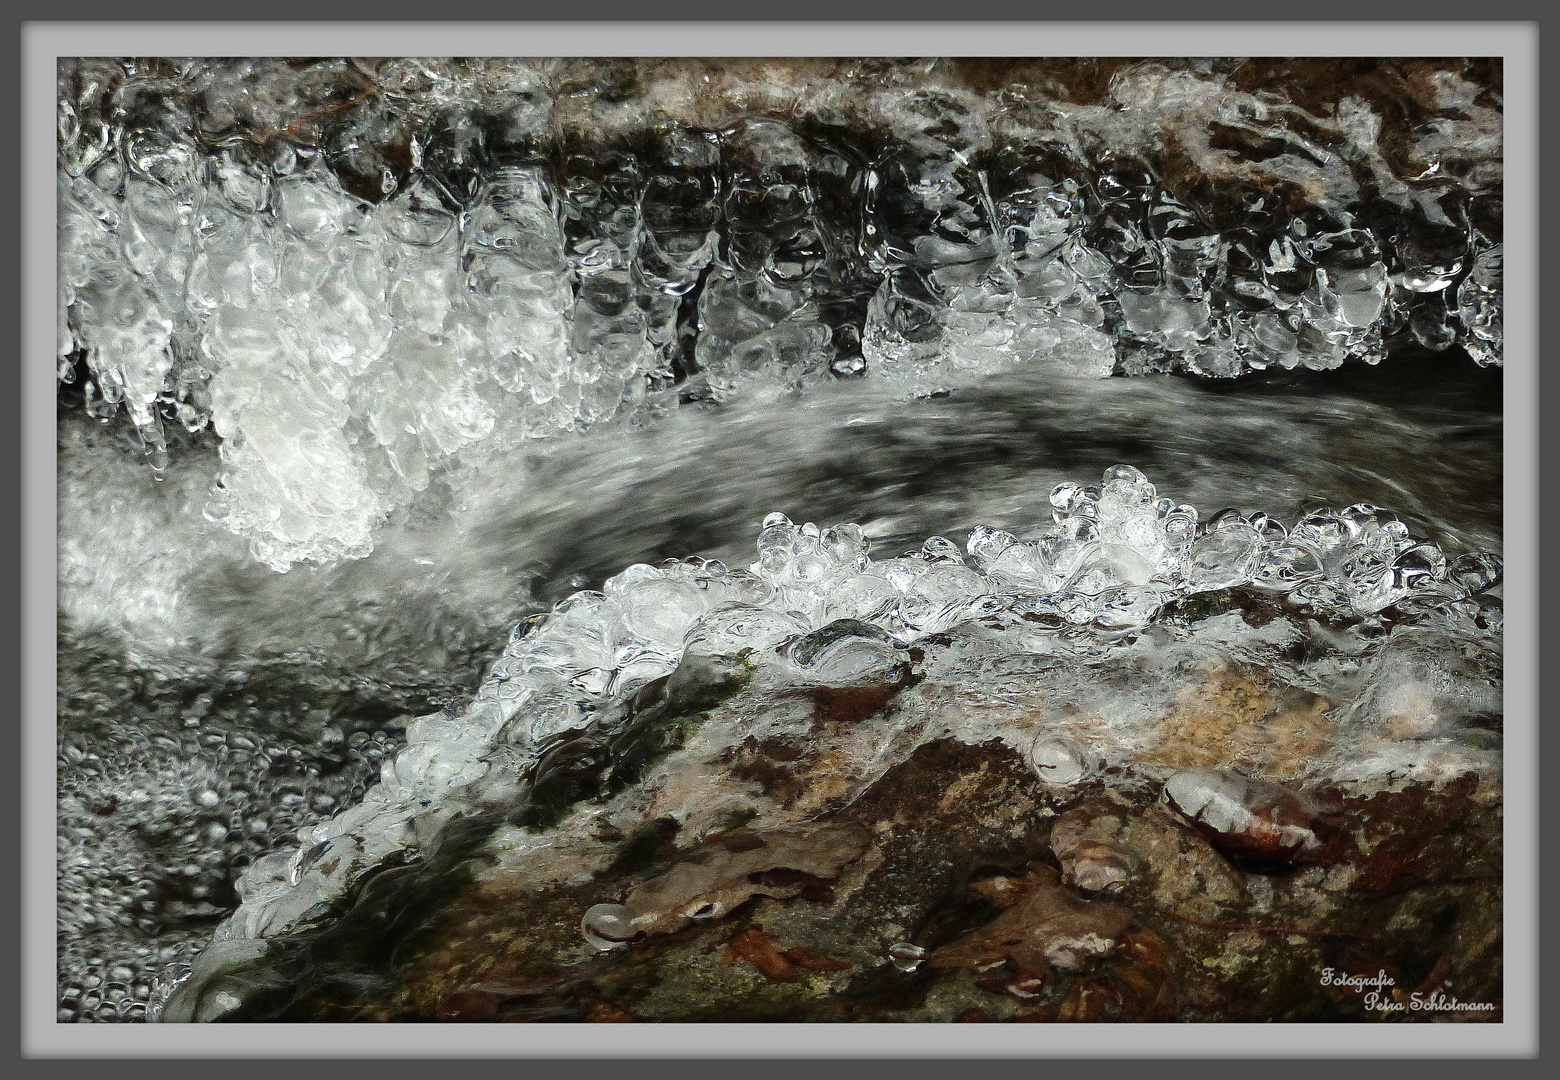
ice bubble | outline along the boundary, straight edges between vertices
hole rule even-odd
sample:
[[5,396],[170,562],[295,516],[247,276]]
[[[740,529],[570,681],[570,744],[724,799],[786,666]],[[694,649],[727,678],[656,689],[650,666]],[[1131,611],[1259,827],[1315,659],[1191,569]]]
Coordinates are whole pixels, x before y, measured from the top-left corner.
[[870,542],[859,526],[853,523],[842,523],[831,527],[823,533],[820,539],[820,548],[827,553],[836,564],[841,566],[854,565],[859,557],[867,553],[870,547]]
[[1328,852],[1337,850],[1344,840],[1307,799],[1282,786],[1208,768],[1193,768],[1172,775],[1165,783],[1163,797],[1168,806],[1195,827],[1215,848],[1242,868],[1259,873],[1279,872],[1307,862],[1324,861]]
[[971,560],[979,570],[989,571],[994,561],[1008,548],[1016,542],[1016,538],[1010,533],[987,526],[979,526],[971,532],[967,541],[966,550]]
[[888,950],[888,955],[895,967],[904,972],[913,972],[917,970],[927,955],[927,949],[908,942],[898,942],[891,945]]
[[1244,583],[1253,576],[1262,547],[1262,539],[1254,529],[1242,522],[1211,530],[1191,545],[1186,576],[1186,587],[1193,592],[1217,590]]
[[1095,498],[1084,488],[1075,483],[1065,482],[1055,486],[1049,498],[1053,511],[1053,518],[1059,523],[1066,518],[1076,516],[1094,516]]
[[1474,595],[1492,588],[1503,580],[1503,560],[1498,553],[1470,553],[1455,560],[1448,569],[1448,577],[1467,595]]
[[886,619],[900,604],[903,595],[886,577],[864,572],[832,584],[824,598],[823,614],[828,620],[847,619],[874,622]]
[[1267,549],[1263,554],[1255,571],[1253,584],[1259,587],[1285,591],[1290,591],[1301,585],[1319,580],[1324,573],[1321,562],[1313,551],[1303,546],[1284,544]]
[[1079,751],[1066,739],[1043,735],[1037,738],[1030,751],[1030,761],[1044,783],[1060,787],[1071,786],[1083,779],[1087,771]]
[[1337,571],[1349,594],[1354,609],[1361,614],[1372,614],[1390,605],[1398,596],[1392,566],[1380,552],[1368,549],[1354,551],[1338,563]]
[[855,685],[886,679],[894,674],[904,658],[892,636],[878,626],[852,619],[839,619],[799,639],[790,647],[789,656],[795,665],[821,685]]
[[623,597],[623,622],[628,631],[661,645],[669,647],[681,644],[690,626],[709,606],[709,592],[690,581],[661,578],[641,582],[625,590]]
[[723,605],[700,617],[689,629],[685,638],[685,651],[705,655],[726,655],[748,650],[764,651],[807,634],[812,629],[795,615],[749,604],[735,602]]
[[1308,511],[1290,532],[1290,539],[1293,543],[1305,546],[1323,557],[1345,542],[1351,533],[1348,525],[1340,514],[1329,509]]
[[616,904],[597,904],[587,910],[581,920],[581,931],[586,940],[598,951],[605,952],[626,948],[627,944],[638,932],[630,922],[630,912],[626,907]]

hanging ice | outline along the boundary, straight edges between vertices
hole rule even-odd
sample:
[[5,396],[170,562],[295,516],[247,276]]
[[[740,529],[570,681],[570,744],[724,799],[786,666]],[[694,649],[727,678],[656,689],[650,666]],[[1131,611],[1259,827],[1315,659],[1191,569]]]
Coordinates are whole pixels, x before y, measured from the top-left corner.
[[[1078,105],[944,84],[935,90],[854,75],[811,85],[774,116],[750,112],[774,88],[750,84],[743,120],[722,124],[740,87],[699,80],[695,64],[647,69],[643,101],[560,91],[565,64],[381,61],[289,69],[253,60],[182,62],[172,80],[155,65],[76,61],[60,69],[58,373],[68,382],[84,367],[86,408],[105,419],[125,410],[155,470],[168,465],[167,422],[219,433],[225,470],[209,512],[274,569],[365,554],[377,524],[447,471],[481,463],[485,448],[697,399],[804,391],[832,378],[881,377],[909,393],[935,392],[1022,365],[1084,378],[1180,369],[1215,378],[1268,367],[1330,369],[1352,359],[1377,362],[1391,336],[1408,334],[1432,349],[1461,342],[1481,365],[1501,362],[1500,222],[1487,209],[1488,159],[1498,162],[1498,114],[1449,94],[1444,115],[1414,134],[1436,158],[1472,157],[1467,178],[1397,178],[1378,146],[1383,119],[1351,97],[1330,120],[1278,110],[1219,76],[1142,62],[1117,73],[1102,104]],[[1170,131],[1211,182],[1238,175],[1252,186],[1203,207],[1172,191],[1150,165]],[[360,88],[350,108],[303,109],[335,79]],[[1209,143],[1214,128],[1268,148],[1246,158]],[[1233,534],[1206,568],[1243,572]],[[1372,177],[1380,207],[1362,207],[1359,175]],[[652,100],[687,114],[650,124]],[[275,96],[240,93],[262,71]]]

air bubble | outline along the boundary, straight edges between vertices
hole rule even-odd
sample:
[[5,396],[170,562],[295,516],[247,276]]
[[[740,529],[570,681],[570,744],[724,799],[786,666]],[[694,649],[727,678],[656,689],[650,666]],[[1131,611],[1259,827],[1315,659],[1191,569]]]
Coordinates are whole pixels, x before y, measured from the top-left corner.
[[1042,736],[1037,739],[1030,752],[1030,760],[1042,781],[1050,785],[1062,787],[1074,785],[1085,777],[1086,769],[1079,751],[1069,742],[1059,738]]
[[899,942],[890,946],[887,951],[890,959],[896,968],[904,972],[913,972],[917,970],[927,955],[927,950],[908,942]]
[[581,931],[586,940],[599,951],[605,952],[623,948],[637,933],[630,923],[630,911],[621,905],[611,904],[598,904],[587,910],[581,920]]

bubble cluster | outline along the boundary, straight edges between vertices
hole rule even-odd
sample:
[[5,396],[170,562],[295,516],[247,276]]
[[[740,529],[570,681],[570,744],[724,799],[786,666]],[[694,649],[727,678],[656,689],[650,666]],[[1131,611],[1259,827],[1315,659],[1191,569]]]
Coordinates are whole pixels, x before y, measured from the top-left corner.
[[58,1019],[62,1022],[135,1022],[154,1012],[209,941],[213,928],[240,902],[233,883],[245,870],[278,849],[290,852],[298,831],[362,798],[378,766],[400,747],[395,733],[353,720],[327,679],[291,686],[292,694],[249,683],[245,673],[200,680],[158,676],[91,648],[72,647],[61,649],[57,778]]
[[59,371],[99,419],[127,415],[155,472],[169,464],[169,425],[218,433],[225,470],[206,511],[273,568],[366,555],[374,526],[452,470],[480,466],[491,446],[744,392],[795,392],[838,378],[882,377],[919,393],[1022,364],[1083,377],[1180,369],[1205,376],[1380,360],[1392,341],[1463,347],[1482,365],[1501,361],[1500,107],[1476,81],[1448,65],[1427,75],[1408,151],[1384,134],[1390,103],[1345,96],[1317,112],[1284,100],[1282,79],[1254,90],[1216,61],[1126,64],[1095,98],[1067,89],[1064,69],[978,85],[958,62],[411,61],[210,59],[64,61],[59,71]]

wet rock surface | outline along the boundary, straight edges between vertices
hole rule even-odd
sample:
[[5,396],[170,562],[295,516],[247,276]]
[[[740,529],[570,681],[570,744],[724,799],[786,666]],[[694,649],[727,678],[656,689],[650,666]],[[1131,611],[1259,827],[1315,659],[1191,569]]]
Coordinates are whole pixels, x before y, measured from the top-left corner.
[[[1150,768],[1119,768],[1071,786],[1044,782],[1022,753],[997,740],[971,745],[949,738],[928,740],[858,790],[846,792],[802,736],[767,747],[769,784],[729,777],[753,792],[747,821],[694,836],[675,819],[655,818],[632,835],[543,833],[518,863],[501,812],[452,822],[425,858],[370,879],[329,926],[260,944],[261,957],[241,956],[180,987],[167,1020],[204,1013],[222,1021],[574,1022],[843,1021],[922,1022],[1499,1020],[1501,995],[1501,806],[1498,785],[1470,773],[1438,783],[1288,784],[1207,768],[1153,780]],[[1301,821],[1329,838],[1300,859],[1252,860],[1249,847],[1230,848],[1231,805],[1265,820]],[[1188,815],[1188,791],[1226,797],[1225,814]],[[605,912],[616,933],[594,941],[580,926]],[[1410,1009],[1437,996],[1494,1009]],[[925,685],[902,694],[895,709],[915,713]],[[773,827],[802,810],[805,825]]]
[[[152,658],[127,657],[118,635],[83,628],[105,594],[141,613],[162,610],[163,599],[150,582],[135,581],[135,593],[73,592],[62,568],[60,817],[61,855],[60,1017],[78,1020],[136,1021],[189,966],[217,923],[234,911],[234,881],[252,860],[296,846],[294,835],[361,799],[405,741],[405,720],[470,694],[501,653],[508,624],[525,612],[524,577],[491,592],[516,594],[499,616],[474,614],[472,597],[396,596],[376,577],[350,574],[316,580],[220,563],[205,582],[171,577],[166,586],[221,618],[213,625],[185,614],[181,630],[207,633],[215,658],[197,655],[188,672],[167,674],[151,634],[131,638]],[[1407,679],[1397,696],[1376,703],[1395,740],[1476,739],[1499,748],[1499,697],[1479,708],[1478,728],[1462,730],[1457,722],[1469,699],[1462,683],[1441,684],[1469,662],[1433,643],[1397,650]],[[1226,735],[1264,726],[1261,715],[1238,723],[1251,709],[1211,713],[1208,704],[1237,694],[1212,682],[1192,695],[1162,753],[1175,768],[1225,764],[1219,751]],[[132,521],[133,482],[109,476],[117,494],[107,507],[94,495],[62,528],[62,558],[84,540],[87,506],[99,514],[97,526],[121,536]],[[733,751],[751,781],[795,786],[796,761],[812,755],[757,737]],[[1290,711],[1296,740],[1260,751],[1292,777],[1327,740],[1314,731],[1316,698],[1300,694]],[[888,687],[797,689],[798,703],[813,695],[824,718],[866,710]],[[1216,595],[1175,604],[1170,624],[1236,608],[1264,610],[1255,598]],[[606,527],[592,521],[589,574],[623,565],[638,548],[605,543]],[[940,469],[936,453],[954,443],[948,432],[932,443],[897,445],[893,455]],[[74,568],[90,565],[119,591],[130,588],[108,552],[90,547]],[[1010,439],[1055,425],[1059,412],[1079,404],[1065,405],[1004,432]],[[139,821],[161,807],[172,813],[153,841],[142,842]],[[1046,454],[1080,454],[1073,441],[1051,438],[1040,443]],[[667,553],[685,551],[675,522],[658,542]],[[1078,745],[1068,742],[1071,781],[1084,775]],[[63,436],[77,433],[79,422],[62,427],[62,461],[77,450]],[[387,573],[403,586],[414,567],[395,563]],[[774,495],[766,488],[748,517],[755,523]],[[103,816],[90,809],[98,798],[115,799],[115,813]],[[220,797],[216,808],[194,801],[208,789]],[[1212,475],[1228,462],[1200,464],[1198,475]],[[330,715],[324,729],[309,726],[316,711]],[[267,588],[300,590],[284,603]],[[214,843],[205,832],[217,824],[229,833]],[[148,802],[128,803],[125,796],[140,788]],[[1087,748],[1090,728],[1071,735]],[[769,745],[792,760],[765,758]],[[448,568],[422,568],[450,581]],[[135,543],[161,547],[155,534]],[[688,491],[708,486],[700,473]],[[643,515],[643,488],[633,510]],[[221,592],[236,579],[243,590]]]

